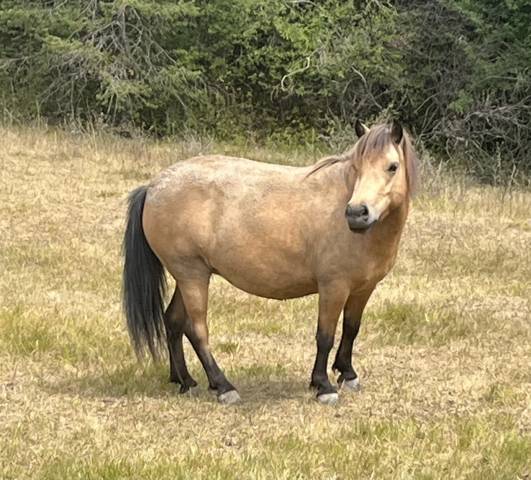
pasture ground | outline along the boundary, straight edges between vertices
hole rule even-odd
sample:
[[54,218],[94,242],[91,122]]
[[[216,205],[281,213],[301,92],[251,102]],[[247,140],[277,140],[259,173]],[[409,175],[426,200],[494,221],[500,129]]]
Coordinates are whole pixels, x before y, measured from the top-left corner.
[[382,282],[369,303],[355,350],[355,364],[364,387],[360,394],[341,393],[338,407],[319,406],[307,388],[315,349],[316,297],[278,303],[248,296],[217,278],[213,281],[209,316],[213,351],[242,396],[243,404],[229,407],[219,405],[207,390],[205,377],[187,343],[189,366],[201,385],[193,395],[178,396],[176,387],[167,382],[167,365],[138,364],[129,345],[120,308],[121,245],[125,194],[167,165],[200,152],[224,152],[269,161],[299,164],[314,162],[320,153],[309,150],[276,152],[250,145],[230,146],[197,141],[157,143],[140,139],[122,140],[100,135],[80,135],[30,129],[0,128],[0,479],[255,479],[412,479],[523,479],[531,476],[531,281],[531,192],[480,186],[425,168],[424,190],[416,197],[395,270]]

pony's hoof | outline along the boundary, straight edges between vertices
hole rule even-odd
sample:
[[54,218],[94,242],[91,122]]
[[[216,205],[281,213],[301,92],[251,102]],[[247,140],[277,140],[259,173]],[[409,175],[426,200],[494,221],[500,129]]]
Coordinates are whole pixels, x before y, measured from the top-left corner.
[[231,390],[226,392],[219,395],[217,396],[218,400],[221,404],[228,405],[239,403],[241,400],[240,396],[236,390]]
[[180,389],[179,390],[179,394],[182,395],[186,394],[190,396],[195,396],[198,391],[199,390],[197,386],[198,385],[181,385]]
[[327,393],[319,395],[316,397],[318,402],[324,405],[336,405],[339,399],[338,393],[332,392],[334,393]]
[[361,385],[358,378],[354,378],[356,379],[349,380],[345,380],[342,384],[342,388],[343,388],[348,391],[354,392],[358,392],[361,391]]

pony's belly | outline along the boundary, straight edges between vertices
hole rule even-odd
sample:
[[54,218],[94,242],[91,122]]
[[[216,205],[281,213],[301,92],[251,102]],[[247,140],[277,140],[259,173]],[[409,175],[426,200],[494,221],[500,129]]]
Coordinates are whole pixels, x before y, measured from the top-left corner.
[[249,293],[266,298],[281,299],[295,298],[315,293],[317,289],[314,272],[307,259],[300,241],[292,236],[286,240],[278,235],[275,242],[269,241],[272,235],[253,235],[243,230],[239,231],[237,241],[231,242],[228,233],[222,236],[223,240],[223,248],[212,249],[209,253],[208,260],[213,271],[221,276],[238,288]]
[[236,287],[250,294],[265,298],[282,300],[301,297],[317,293],[317,283],[311,280],[300,278],[286,278],[282,279],[274,278],[267,278],[249,275],[240,275],[232,273],[220,271],[214,272],[221,276]]

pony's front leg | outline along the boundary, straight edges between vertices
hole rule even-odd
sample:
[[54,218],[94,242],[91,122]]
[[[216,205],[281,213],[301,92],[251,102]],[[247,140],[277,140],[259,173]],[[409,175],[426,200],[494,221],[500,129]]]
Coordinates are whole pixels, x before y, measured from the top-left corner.
[[344,307],[342,336],[341,340],[332,369],[340,373],[338,380],[338,385],[356,391],[360,389],[360,385],[358,376],[352,365],[352,357],[353,343],[358,334],[361,322],[363,312],[368,300],[375,287],[371,288],[362,292],[350,295]]
[[327,283],[329,284],[319,286],[319,308],[318,325],[316,337],[317,347],[317,353],[314,366],[312,373],[310,386],[317,389],[317,400],[322,403],[327,404],[335,404],[338,399],[337,389],[330,383],[327,371],[328,359],[331,350],[333,346],[335,332],[339,316],[348,296],[348,288],[344,285],[336,283]]

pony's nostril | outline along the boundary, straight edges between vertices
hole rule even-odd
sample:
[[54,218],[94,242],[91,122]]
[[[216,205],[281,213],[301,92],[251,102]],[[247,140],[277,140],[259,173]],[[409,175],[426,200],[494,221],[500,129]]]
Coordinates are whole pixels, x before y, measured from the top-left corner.
[[345,214],[347,215],[345,216],[353,216],[354,214],[352,207],[348,204],[347,205],[346,210]]
[[352,217],[357,218],[361,218],[368,217],[369,215],[369,210],[366,204],[360,204],[353,207],[349,205],[347,207],[346,211],[346,215]]

